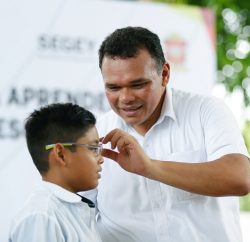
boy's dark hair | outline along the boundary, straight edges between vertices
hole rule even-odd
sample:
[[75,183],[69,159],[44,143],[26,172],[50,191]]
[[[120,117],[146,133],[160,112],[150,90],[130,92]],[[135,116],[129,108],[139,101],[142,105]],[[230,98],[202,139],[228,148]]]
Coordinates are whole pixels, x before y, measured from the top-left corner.
[[138,54],[140,50],[145,49],[148,51],[151,56],[155,61],[158,72],[160,72],[164,63],[166,62],[160,41],[159,37],[157,35],[145,28],[139,27],[128,27],[124,28],[118,29],[112,33],[108,36],[106,38],[102,43],[99,50],[99,64],[100,70],[102,67],[102,63],[105,56],[112,58],[115,57],[119,57],[123,59],[134,57]]
[[87,110],[75,104],[68,103],[62,104],[52,104],[41,108],[32,112],[26,120],[25,126],[27,146],[34,163],[40,173],[43,174],[47,172],[49,168],[48,157],[49,151],[45,151],[45,145],[56,143],[71,142],[75,142],[79,138],[85,134],[89,129],[95,125],[96,120],[93,114]]

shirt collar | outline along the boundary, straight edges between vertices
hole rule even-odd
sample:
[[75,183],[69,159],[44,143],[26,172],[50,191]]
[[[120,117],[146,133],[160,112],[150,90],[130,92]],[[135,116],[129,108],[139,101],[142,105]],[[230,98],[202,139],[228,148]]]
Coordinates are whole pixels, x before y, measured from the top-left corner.
[[91,207],[95,207],[93,205],[94,203],[88,199],[81,196],[75,193],[69,191],[53,183],[45,181],[42,181],[42,185],[43,187],[54,195],[61,200],[62,200],[69,203],[75,203],[84,202],[88,204],[90,208]]
[[166,88],[166,92],[164,100],[162,107],[161,115],[160,116],[159,120],[165,117],[169,117],[175,121],[177,121],[176,115],[173,107],[173,102],[172,89],[170,88]]

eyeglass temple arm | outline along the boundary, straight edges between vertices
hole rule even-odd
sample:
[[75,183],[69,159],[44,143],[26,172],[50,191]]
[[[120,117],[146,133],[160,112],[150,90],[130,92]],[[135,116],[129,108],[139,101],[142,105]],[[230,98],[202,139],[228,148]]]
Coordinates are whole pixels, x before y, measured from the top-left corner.
[[[46,145],[45,148],[47,150],[51,149],[55,147],[55,144],[48,144],[50,145]],[[63,146],[71,146],[74,144],[70,143],[62,143]]]

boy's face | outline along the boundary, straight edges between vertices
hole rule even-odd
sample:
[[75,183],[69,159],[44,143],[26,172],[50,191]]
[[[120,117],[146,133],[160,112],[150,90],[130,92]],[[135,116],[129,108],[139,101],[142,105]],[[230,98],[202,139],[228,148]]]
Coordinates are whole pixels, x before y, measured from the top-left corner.
[[[88,147],[76,146],[74,152],[67,150],[67,172],[64,174],[67,181],[66,187],[73,192],[83,191],[95,188],[98,184],[98,179],[100,178],[101,164],[103,163],[103,159],[101,155],[96,153],[96,149]],[[99,144],[99,138],[97,130],[95,127],[91,127],[84,135],[78,139],[75,143],[80,144],[86,144],[95,145]]]

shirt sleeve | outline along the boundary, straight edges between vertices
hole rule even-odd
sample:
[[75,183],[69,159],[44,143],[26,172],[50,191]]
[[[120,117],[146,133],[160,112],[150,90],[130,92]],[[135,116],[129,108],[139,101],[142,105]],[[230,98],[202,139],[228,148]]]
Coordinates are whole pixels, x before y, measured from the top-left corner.
[[214,160],[219,158],[224,155],[232,153],[239,153],[244,155],[249,156],[241,133],[237,123],[232,113],[223,101],[217,98],[208,98],[201,104],[201,123],[202,123],[205,140],[205,144],[207,155],[208,160]]
[[54,241],[61,242],[65,242],[62,232],[59,226],[54,219],[46,215],[38,213],[36,213],[23,219],[19,224],[14,225],[9,237],[9,242],[32,242],[36,241],[43,242]]

